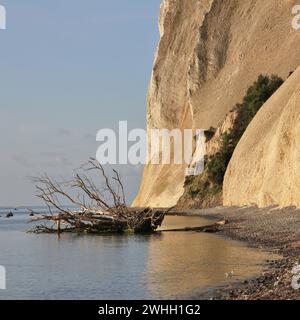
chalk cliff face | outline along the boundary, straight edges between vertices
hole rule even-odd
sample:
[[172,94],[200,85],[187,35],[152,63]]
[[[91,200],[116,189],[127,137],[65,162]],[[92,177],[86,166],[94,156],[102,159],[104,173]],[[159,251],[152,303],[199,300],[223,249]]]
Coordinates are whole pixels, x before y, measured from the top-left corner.
[[297,70],[285,83],[267,102],[262,108],[251,123],[236,148],[226,173],[224,184],[224,205],[245,205],[256,204],[262,207],[273,205],[278,205],[284,207],[293,205],[300,208],[300,66]]
[[[300,64],[300,31],[293,30],[291,26],[292,16],[291,10],[296,1],[288,0],[163,0],[161,7],[159,27],[161,38],[157,51],[149,87],[147,120],[149,129],[154,128],[195,128],[206,129],[219,126],[233,106],[242,99],[247,89],[257,78],[259,74],[276,74],[284,78]],[[154,165],[148,164],[145,168],[140,191],[133,204],[135,206],[152,206],[163,207],[175,205],[182,194],[186,165]],[[229,204],[231,196],[229,192],[226,198]]]

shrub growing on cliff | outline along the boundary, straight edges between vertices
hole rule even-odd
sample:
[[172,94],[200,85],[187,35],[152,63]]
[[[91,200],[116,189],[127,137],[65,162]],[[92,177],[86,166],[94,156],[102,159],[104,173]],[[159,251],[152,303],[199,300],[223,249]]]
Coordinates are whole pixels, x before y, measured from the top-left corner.
[[[230,160],[237,145],[249,124],[262,106],[282,84],[283,80],[276,76],[266,76],[260,75],[257,80],[247,91],[242,103],[235,106],[236,116],[232,128],[221,136],[219,143],[219,151],[213,156],[205,160],[205,170],[200,176],[187,178],[185,186],[188,197],[199,200],[200,205],[203,205],[207,199],[212,199],[221,192],[225,173]],[[216,130],[210,129],[211,133]]]
[[246,95],[243,100],[242,104],[237,104],[235,108],[237,111],[237,116],[234,122],[232,129],[228,132],[222,135],[220,142],[220,151],[217,153],[208,160],[207,167],[209,177],[215,184],[222,185],[226,170],[235,148],[237,145],[246,129],[256,114],[262,106],[284,82],[282,79],[277,76],[266,76],[260,75],[257,80],[247,91]]
[[230,133],[224,133],[226,134],[222,135],[220,143],[221,145],[219,152],[209,159],[207,166],[209,176],[213,182],[217,183],[218,185],[222,185],[227,166],[230,160],[234,150],[235,146],[232,137]]

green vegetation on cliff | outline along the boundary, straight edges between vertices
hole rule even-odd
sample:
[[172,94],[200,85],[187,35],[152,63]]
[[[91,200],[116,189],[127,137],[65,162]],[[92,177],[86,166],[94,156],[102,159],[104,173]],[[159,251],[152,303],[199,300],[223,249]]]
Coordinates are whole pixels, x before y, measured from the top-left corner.
[[232,128],[221,136],[219,142],[219,151],[207,159],[204,172],[200,176],[187,178],[185,186],[186,191],[183,198],[189,197],[193,199],[198,199],[198,204],[206,206],[215,201],[213,196],[218,195],[217,199],[220,199],[220,193],[222,190],[223,182],[225,173],[230,160],[237,145],[248,126],[256,114],[263,105],[283,83],[284,81],[277,76],[270,76],[260,75],[251,87],[247,91],[242,103],[235,106],[233,110],[236,111],[236,116]]

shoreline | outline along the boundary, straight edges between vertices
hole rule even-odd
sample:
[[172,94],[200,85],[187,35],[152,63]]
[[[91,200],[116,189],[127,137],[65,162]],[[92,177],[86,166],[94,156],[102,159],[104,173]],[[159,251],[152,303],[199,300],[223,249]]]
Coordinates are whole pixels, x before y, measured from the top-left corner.
[[209,209],[197,209],[173,210],[170,215],[197,216],[213,220],[218,220],[225,219],[229,222],[219,234],[233,240],[241,241],[252,247],[267,250],[282,257],[277,260],[267,261],[266,270],[260,275],[254,278],[250,279],[213,290],[209,297],[210,299],[219,300],[279,300],[300,299],[300,290],[296,290],[292,288],[292,281],[293,277],[292,270],[296,263],[300,263],[300,209],[292,207],[282,209],[277,207],[261,208],[246,206],[248,207],[220,207]]

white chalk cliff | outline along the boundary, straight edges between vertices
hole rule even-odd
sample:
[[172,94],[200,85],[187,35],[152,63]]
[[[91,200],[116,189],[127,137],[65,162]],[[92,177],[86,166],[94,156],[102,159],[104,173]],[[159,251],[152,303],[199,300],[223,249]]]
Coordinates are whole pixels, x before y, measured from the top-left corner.
[[236,149],[227,170],[223,186],[224,202],[225,205],[248,205],[255,204],[261,207],[273,205],[278,205],[282,207],[291,206],[295,206],[300,207],[300,66],[297,70],[285,83],[267,102],[258,113],[245,132]]
[[[161,38],[156,55],[149,87],[147,121],[149,129],[154,128],[197,128],[206,129],[219,126],[236,103],[241,101],[247,89],[257,78],[259,74],[276,74],[284,78],[300,64],[300,30],[296,31],[291,27],[293,0],[162,0],[159,26]],[[292,101],[299,101],[295,83],[289,91],[286,84],[280,91],[286,90],[286,98],[279,107],[274,97],[258,115],[242,140],[230,164],[225,183],[225,204],[243,204],[255,202],[263,205],[275,202],[286,204],[299,203],[290,193],[300,187],[300,182],[295,181],[297,166],[297,154],[292,149],[297,147],[296,140],[297,126],[286,130],[286,135],[279,137],[284,126],[297,125],[292,111],[285,113],[284,108],[293,109]],[[147,164],[145,168],[140,190],[133,204],[135,206],[144,206],[167,207],[175,204],[184,191],[185,165],[155,165]],[[248,143],[252,149],[256,143],[261,160],[250,150],[251,156],[247,156]],[[268,120],[267,127],[263,129],[259,127],[259,123],[264,111]],[[262,150],[267,142],[276,149],[270,154]],[[274,104],[274,113],[281,112],[276,123],[270,104]],[[292,145],[282,150],[283,140]],[[298,71],[288,82],[297,81]],[[275,188],[275,179],[281,187]],[[288,168],[284,170],[282,160]],[[269,177],[272,170],[274,178]],[[271,115],[267,115],[266,107]]]

